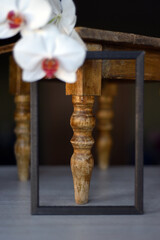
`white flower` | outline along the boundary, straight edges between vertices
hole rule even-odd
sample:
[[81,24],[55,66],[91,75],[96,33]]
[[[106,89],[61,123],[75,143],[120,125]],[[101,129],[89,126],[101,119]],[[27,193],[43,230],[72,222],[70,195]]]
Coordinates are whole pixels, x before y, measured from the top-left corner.
[[0,0],[0,38],[7,38],[11,37],[15,35],[23,29],[29,29],[33,30],[42,27],[47,24],[50,18],[51,14],[51,7],[49,3],[45,0],[3,0],[5,1]]
[[78,34],[74,29],[76,22],[77,19],[76,14],[76,10],[74,2],[71,0],[48,0],[52,7],[51,23],[52,21],[58,28],[61,32],[71,36],[71,37],[77,41],[86,49],[86,47],[84,43]]
[[76,10],[75,6],[72,0],[65,0],[59,1],[61,0],[48,0],[52,7],[52,20],[53,22],[58,28],[61,32],[66,34],[69,35],[70,35],[72,31],[75,26],[77,18],[75,13],[76,11]]
[[49,25],[43,29],[35,31],[31,34],[31,33],[27,35],[17,42],[14,48],[14,57],[19,66],[23,69],[22,77],[24,81],[30,82],[42,79],[44,77],[51,78],[55,77],[63,81],[67,82],[72,83],[76,81],[76,72],[79,67],[83,64],[85,57],[86,53],[83,47],[77,42],[73,39],[59,32],[57,28],[53,25]]

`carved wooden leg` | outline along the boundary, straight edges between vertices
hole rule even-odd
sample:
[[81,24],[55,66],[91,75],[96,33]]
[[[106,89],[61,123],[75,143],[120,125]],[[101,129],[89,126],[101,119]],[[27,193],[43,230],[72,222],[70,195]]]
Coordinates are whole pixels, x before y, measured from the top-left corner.
[[16,126],[15,131],[17,138],[15,145],[15,152],[18,168],[18,172],[19,178],[22,182],[28,180],[29,176],[29,172],[30,152],[30,139],[29,141],[30,135],[30,84],[22,81],[22,72],[15,62],[12,56],[10,58],[10,70],[9,87],[10,93],[15,97],[15,101],[16,107],[15,116]]
[[16,96],[15,97],[15,102],[16,106],[15,117],[16,126],[15,131],[17,138],[15,145],[15,153],[17,162],[18,170],[18,174],[19,178],[21,181],[25,181],[29,179],[29,173],[30,153],[30,96],[28,95],[18,95]]
[[113,100],[117,90],[117,85],[113,83],[109,83],[105,82],[104,83],[102,87],[102,94],[99,98],[99,110],[97,114],[97,118],[98,122],[97,127],[98,127],[99,135],[97,143],[98,160],[98,164],[101,169],[107,169],[109,165],[110,160],[110,156],[112,145],[112,139],[111,132],[113,127],[112,120],[112,119],[114,115],[112,107]]
[[[92,110],[94,102],[94,96],[100,96],[101,94],[102,65],[102,61],[100,60],[96,61],[90,60],[85,62],[83,66],[78,70],[77,75],[77,81],[73,84],[66,84],[66,95],[72,95],[72,99],[74,107],[74,112],[71,118],[71,127],[73,128],[74,134],[71,142],[73,146],[74,150],[71,160],[71,168],[73,177],[75,196],[75,200],[77,204],[84,204],[88,202],[88,198],[90,182],[93,167],[94,163],[91,151],[92,146],[94,143],[92,136],[92,131],[95,125],[95,120],[92,113]],[[102,51],[102,46],[98,44],[87,44],[88,51]]]
[[92,136],[92,131],[95,125],[95,119],[92,113],[92,109],[94,102],[94,96],[73,96],[72,101],[74,106],[74,110],[73,114],[71,118],[71,127],[73,128],[74,134],[71,140],[74,150],[71,160],[71,168],[73,177],[74,185],[75,196],[75,200],[77,204],[84,204],[88,202],[88,198],[90,182],[92,171],[94,165],[94,161],[91,153],[91,149],[94,143],[94,140]]

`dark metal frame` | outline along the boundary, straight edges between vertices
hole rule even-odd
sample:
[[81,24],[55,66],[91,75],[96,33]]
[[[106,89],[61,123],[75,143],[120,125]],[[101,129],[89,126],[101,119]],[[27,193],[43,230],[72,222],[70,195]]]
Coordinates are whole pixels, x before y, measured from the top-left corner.
[[125,59],[136,59],[136,87],[135,92],[136,92],[135,127],[135,204],[132,206],[91,206],[87,205],[83,206],[39,206],[39,173],[38,150],[38,97],[37,90],[38,82],[31,83],[31,213],[34,215],[96,215],[119,214],[143,214],[143,105],[144,71],[144,52],[140,51],[95,51],[87,53],[87,59],[97,60],[98,59],[116,60]]

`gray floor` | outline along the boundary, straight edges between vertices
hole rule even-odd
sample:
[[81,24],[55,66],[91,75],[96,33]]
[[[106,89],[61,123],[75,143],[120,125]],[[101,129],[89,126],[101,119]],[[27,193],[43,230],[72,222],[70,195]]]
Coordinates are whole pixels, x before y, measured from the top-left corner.
[[[138,216],[30,216],[30,184],[17,182],[16,167],[0,167],[0,240],[39,240],[43,239],[50,240],[50,239],[57,240],[79,240],[83,239],[90,240],[100,240],[104,239],[113,240],[134,240],[132,239],[141,240],[160,240],[160,167],[145,167],[145,214]],[[95,169],[93,175],[90,194],[90,205],[117,204],[133,204],[133,193],[134,185],[133,183],[134,173],[132,168],[121,167],[119,168],[111,168],[106,172]],[[45,168],[40,169],[41,201],[42,204],[67,205],[74,205],[73,196],[73,187],[71,174],[69,168]]]

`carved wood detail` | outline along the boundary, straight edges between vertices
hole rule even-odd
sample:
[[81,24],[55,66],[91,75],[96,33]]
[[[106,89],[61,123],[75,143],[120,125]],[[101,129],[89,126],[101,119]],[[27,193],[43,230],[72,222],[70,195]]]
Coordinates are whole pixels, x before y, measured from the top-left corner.
[[15,98],[16,109],[14,118],[16,123],[15,132],[17,139],[16,138],[15,149],[15,153],[17,162],[18,170],[18,174],[19,178],[21,181],[25,181],[29,179],[29,174],[30,154],[30,95],[16,95]]
[[92,131],[95,125],[95,119],[93,116],[92,110],[94,102],[94,96],[72,96],[72,100],[74,107],[74,111],[71,117],[71,126],[74,132],[74,134],[71,140],[72,145],[74,149],[74,152],[71,158],[71,168],[73,177],[75,197],[76,204],[84,204],[88,202],[89,189],[91,176],[94,163],[93,157],[91,151],[91,149],[94,143],[94,140],[92,136]]
[[30,94],[30,84],[31,83],[22,81],[22,72],[21,68],[17,65],[13,57],[11,55],[10,57],[9,74],[9,90],[11,94],[15,96],[16,95],[26,95]]

